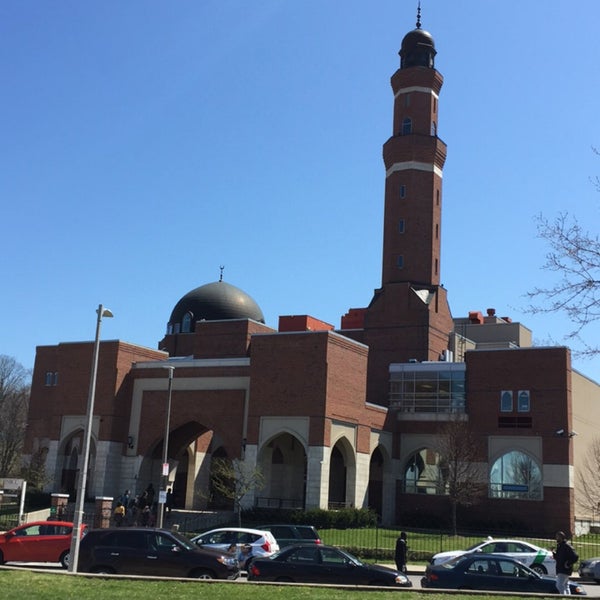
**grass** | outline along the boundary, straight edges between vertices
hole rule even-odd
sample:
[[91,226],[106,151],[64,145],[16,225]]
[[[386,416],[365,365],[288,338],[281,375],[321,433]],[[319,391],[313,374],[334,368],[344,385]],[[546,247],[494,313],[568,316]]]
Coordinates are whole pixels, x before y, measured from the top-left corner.
[[[70,575],[64,572],[48,573],[32,572],[27,570],[1,568],[0,573],[0,582],[1,596],[3,600],[20,600],[24,598],[38,600],[107,600],[127,598],[127,600],[147,600],[151,598],[167,598],[171,600],[193,600],[210,595],[211,600],[246,600],[250,597],[268,596],[270,600],[365,600],[365,590],[336,589],[331,587],[323,588],[308,586],[291,586],[269,585],[266,591],[263,584],[236,582],[218,583],[194,581],[151,581],[139,579],[124,579]],[[393,590],[394,598],[400,600],[431,600],[432,593]],[[369,600],[389,600],[391,592],[374,590],[367,593]],[[452,594],[453,600],[465,600],[473,598],[465,594]],[[478,594],[478,598],[491,600],[495,596]],[[256,585],[263,585],[262,591],[257,589]],[[441,599],[444,593],[434,594]]]

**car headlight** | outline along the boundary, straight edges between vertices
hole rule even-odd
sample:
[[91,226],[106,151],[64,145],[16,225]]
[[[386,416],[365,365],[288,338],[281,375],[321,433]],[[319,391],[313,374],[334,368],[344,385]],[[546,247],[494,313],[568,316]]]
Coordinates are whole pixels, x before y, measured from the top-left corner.
[[409,581],[408,577],[402,574],[398,574],[395,578],[395,583],[401,585],[405,585],[410,582]]

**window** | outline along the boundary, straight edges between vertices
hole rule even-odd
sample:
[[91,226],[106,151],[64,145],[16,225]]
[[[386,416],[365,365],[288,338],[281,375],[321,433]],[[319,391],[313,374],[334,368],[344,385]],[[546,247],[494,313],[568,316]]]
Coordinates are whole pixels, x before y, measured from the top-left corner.
[[435,226],[435,238],[436,240],[439,239],[439,224],[436,223]]
[[436,113],[437,111],[437,98],[434,97],[433,100],[433,113]]
[[431,136],[434,136],[434,138],[437,134],[437,126],[435,121],[432,121],[431,124]]
[[437,190],[436,191],[436,206],[439,206],[440,202],[440,193],[439,189]]
[[513,395],[512,391],[501,391],[500,408],[500,412],[513,412]]
[[518,393],[517,408],[518,412],[530,412],[530,394],[528,390],[520,390]]
[[193,316],[191,312],[187,312],[184,316],[182,320],[182,327],[181,329],[182,333],[190,333],[191,331],[192,318]]
[[399,219],[398,226],[398,232],[399,234],[403,234],[405,231],[405,223],[404,219]]
[[408,93],[407,92],[404,96],[404,105],[405,107],[409,107],[410,105],[410,94]]
[[441,362],[416,364],[411,363],[395,364],[390,367],[390,407],[404,413],[464,413],[466,393],[465,386],[465,378],[466,368],[465,363],[451,363]]
[[430,448],[425,448],[416,452],[409,457],[404,469],[404,493],[417,494],[444,495],[446,491],[442,469],[441,458],[439,454]]
[[400,185],[400,198],[403,199],[406,197],[406,186],[404,185]]
[[396,259],[396,267],[399,269],[403,269],[404,267],[404,260],[403,255],[399,255]]
[[541,470],[535,459],[521,451],[510,451],[501,456],[494,462],[490,471],[490,497],[505,499],[519,499],[542,500],[542,479]]
[[403,119],[402,126],[402,130],[401,134],[403,135],[407,135],[412,133],[412,122],[411,118],[408,118],[408,117]]
[[48,371],[45,375],[45,385],[48,386],[56,386],[58,382],[58,372],[54,372]]

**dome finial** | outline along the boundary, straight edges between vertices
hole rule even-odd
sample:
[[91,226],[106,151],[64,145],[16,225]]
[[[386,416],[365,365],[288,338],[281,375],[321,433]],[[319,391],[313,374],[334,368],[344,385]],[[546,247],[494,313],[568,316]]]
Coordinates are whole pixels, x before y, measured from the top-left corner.
[[417,19],[416,26],[419,30],[421,27],[421,7],[420,0],[418,2],[417,15]]
[[220,274],[219,281],[221,282],[223,279],[223,272],[225,267],[226,266],[222,265],[218,268],[220,268]]

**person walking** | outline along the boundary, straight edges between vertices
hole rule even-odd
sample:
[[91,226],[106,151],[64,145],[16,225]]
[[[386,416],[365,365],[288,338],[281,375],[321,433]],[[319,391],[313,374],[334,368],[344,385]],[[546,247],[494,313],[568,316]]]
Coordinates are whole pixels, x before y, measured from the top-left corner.
[[579,559],[578,555],[567,540],[566,534],[562,531],[557,531],[556,536],[557,545],[553,553],[553,557],[556,562],[556,572],[557,576],[556,587],[559,594],[566,595],[570,595],[569,578],[572,573],[574,564]]
[[396,543],[395,554],[395,561],[397,570],[405,574],[407,573],[407,536],[406,532],[402,531],[397,539]]

